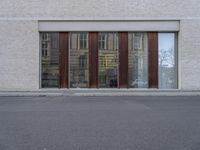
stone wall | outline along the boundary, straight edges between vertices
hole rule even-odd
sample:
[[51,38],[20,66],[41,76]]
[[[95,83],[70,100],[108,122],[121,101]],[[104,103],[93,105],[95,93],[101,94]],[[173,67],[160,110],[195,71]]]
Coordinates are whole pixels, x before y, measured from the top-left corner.
[[179,88],[189,90],[200,90],[200,8],[199,0],[129,0],[53,0],[1,0],[0,3],[0,91],[31,90],[35,90],[39,89],[40,82],[39,77],[40,64],[39,63],[39,42],[38,21],[41,20],[131,20],[175,20],[173,19],[180,20],[180,29],[178,42],[179,48],[178,52],[179,56],[178,60],[179,68]]

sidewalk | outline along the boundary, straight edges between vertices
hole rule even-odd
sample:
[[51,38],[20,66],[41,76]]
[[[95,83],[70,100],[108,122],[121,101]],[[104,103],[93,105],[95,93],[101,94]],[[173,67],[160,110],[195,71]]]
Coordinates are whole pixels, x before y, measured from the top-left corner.
[[172,90],[144,89],[38,89],[40,90],[32,91],[0,91],[0,96],[200,96],[200,91],[198,90],[191,90],[193,91],[185,90]]

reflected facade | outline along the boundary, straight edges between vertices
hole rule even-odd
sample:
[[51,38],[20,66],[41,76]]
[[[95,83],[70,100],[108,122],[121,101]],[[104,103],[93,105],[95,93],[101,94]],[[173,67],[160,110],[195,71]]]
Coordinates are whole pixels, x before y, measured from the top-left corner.
[[[41,32],[40,36],[41,84],[41,88],[111,88],[148,88],[171,89],[177,89],[178,87],[177,42],[177,33],[139,32],[123,32],[123,34],[114,32],[64,32],[60,33],[54,32]],[[89,66],[89,61],[92,62]],[[119,51],[119,45],[121,49]]]
[[41,54],[41,66],[42,64],[41,73],[41,85],[44,89],[45,87],[52,88],[59,87],[59,34],[57,33],[42,33],[40,34]]
[[128,76],[128,84],[129,88],[148,88],[148,40],[147,33],[129,33],[128,36]]
[[119,62],[118,53],[118,34],[116,33],[101,33],[101,31],[98,35],[98,48],[99,46],[98,53],[98,58],[99,56],[98,63],[98,70],[99,68],[98,74],[98,78],[99,88],[117,88],[118,86],[118,60]]
[[174,33],[159,33],[158,35],[159,53],[159,88],[162,89],[176,89],[177,87],[177,35]]
[[82,33],[70,33],[70,45],[69,54],[69,58],[70,64],[69,62],[70,69],[69,67],[70,81],[70,88],[86,88],[89,86],[88,68],[88,51],[89,53],[88,44],[88,33],[84,32]]

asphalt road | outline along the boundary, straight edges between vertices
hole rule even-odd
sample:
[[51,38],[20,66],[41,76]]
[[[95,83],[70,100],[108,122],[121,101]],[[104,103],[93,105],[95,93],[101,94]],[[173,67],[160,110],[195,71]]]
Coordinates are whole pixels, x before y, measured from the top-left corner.
[[0,150],[200,150],[200,97],[0,97]]

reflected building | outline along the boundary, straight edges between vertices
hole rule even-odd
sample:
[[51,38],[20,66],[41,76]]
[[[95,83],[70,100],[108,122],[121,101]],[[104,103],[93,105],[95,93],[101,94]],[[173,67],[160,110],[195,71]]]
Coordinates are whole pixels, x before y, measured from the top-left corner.
[[129,87],[136,88],[148,88],[148,56],[147,33],[129,33],[129,43],[128,47],[129,51],[129,77]]
[[[120,50],[119,45],[119,34],[115,32],[98,32],[96,44],[91,43],[91,38],[89,41],[89,32],[71,32],[67,35],[69,36],[68,45],[65,49],[68,49],[68,59],[63,60],[69,67],[68,73],[66,75],[69,81],[69,88],[89,88],[90,86],[91,71],[89,67],[95,65],[95,64],[90,64],[90,58],[95,56],[95,61],[97,61],[97,67],[96,65],[97,72],[94,78],[96,78],[96,83],[98,88],[119,88],[120,72],[120,55],[126,56],[121,60],[127,63],[127,75],[123,80],[127,80],[127,88],[149,88],[152,80],[152,74],[156,74],[153,78],[156,82],[158,88],[172,89],[177,88],[177,64],[176,60],[177,56],[176,43],[176,33],[161,33],[157,34],[158,45],[151,48],[151,42],[149,38],[152,33],[144,32],[129,32],[124,35],[127,35],[127,49]],[[63,54],[61,53],[59,45],[59,33],[41,33],[41,46],[42,78],[42,88],[51,87],[60,87],[60,74],[64,66],[61,65],[61,59]],[[94,49],[88,45],[95,45],[97,48],[97,55],[94,55]],[[171,42],[163,47],[162,40],[167,40]],[[121,42],[121,45],[125,45],[126,43]],[[149,69],[154,70],[151,73]],[[123,54],[127,51],[127,55]],[[122,72],[122,77],[125,72]],[[153,43],[155,43],[153,38]]]
[[118,37],[117,33],[99,33],[98,36],[98,46],[99,44],[98,55],[99,60],[98,63],[99,64],[98,67],[99,71],[98,72],[98,79],[99,87],[102,88],[116,88],[118,85],[118,61],[119,61],[118,57],[119,53],[118,44]]
[[42,33],[41,36],[41,53],[42,57],[41,61],[42,65],[42,87],[58,87],[59,85],[59,34],[57,33]]
[[89,79],[88,74],[89,69],[88,66],[89,61],[88,56],[88,33],[70,33],[70,48],[69,52],[70,58],[70,87],[73,88],[88,88],[89,86],[89,82],[88,84]]

